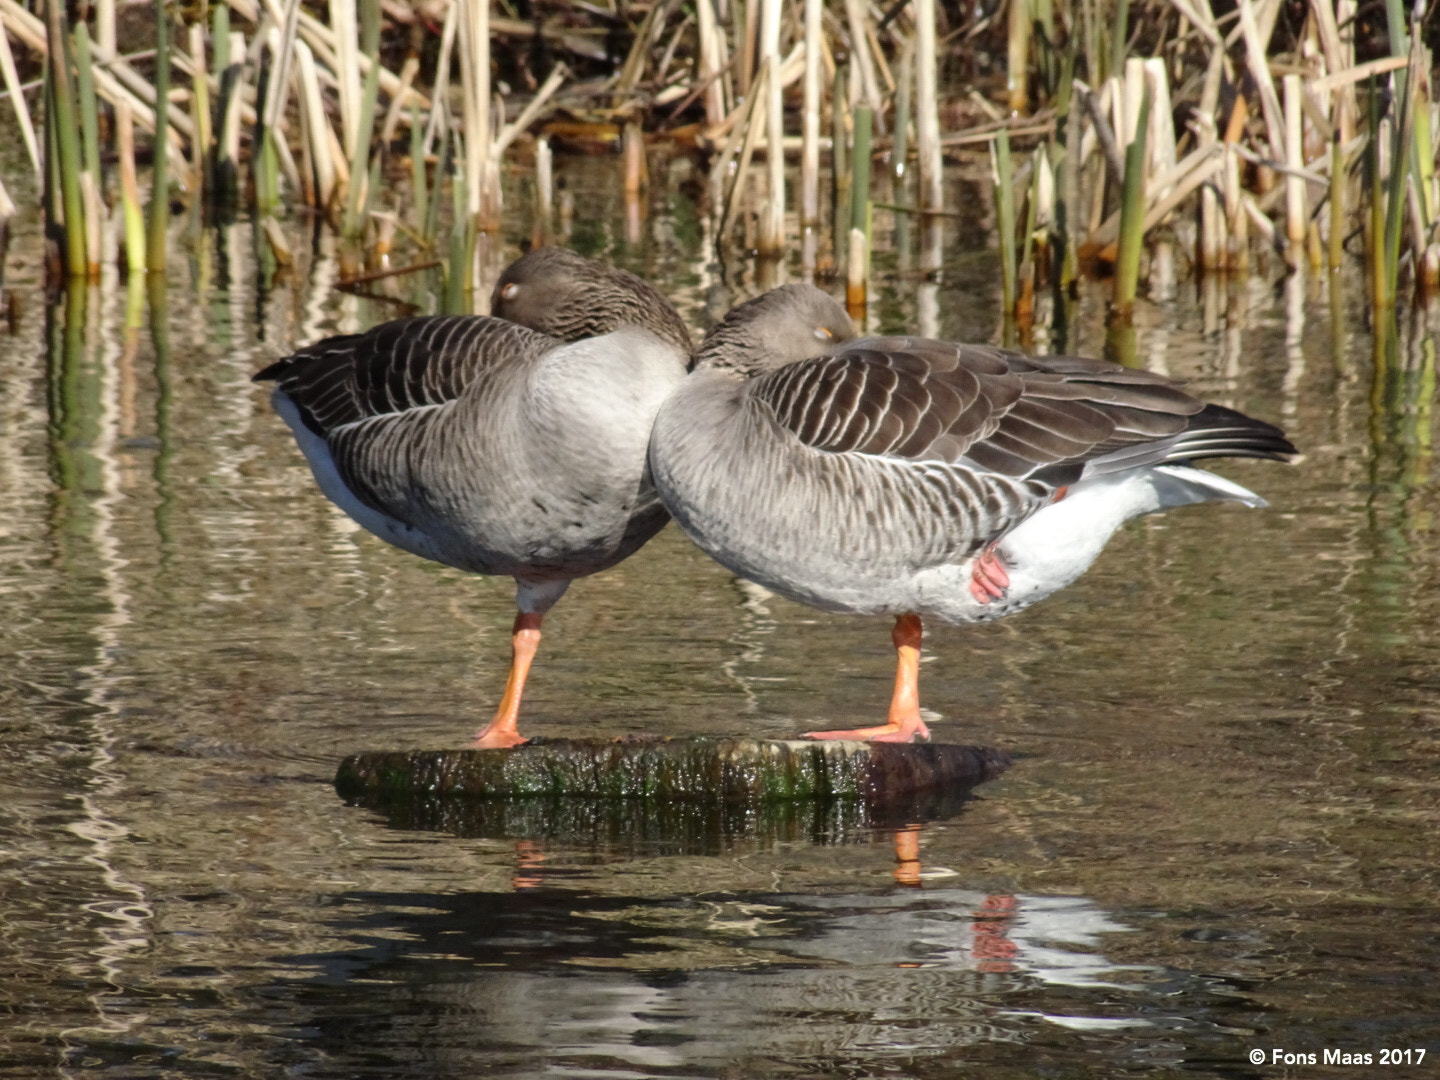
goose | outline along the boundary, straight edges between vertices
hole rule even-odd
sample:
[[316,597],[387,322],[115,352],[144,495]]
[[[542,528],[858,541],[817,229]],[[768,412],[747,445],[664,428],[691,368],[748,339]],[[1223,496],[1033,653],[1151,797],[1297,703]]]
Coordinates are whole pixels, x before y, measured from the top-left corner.
[[880,726],[805,733],[810,738],[908,742],[930,737],[919,708],[917,676],[924,618],[962,625],[1018,612],[1077,579],[1127,518],[1173,507],[1224,499],[1259,508],[1265,500],[1236,483],[1190,465],[1194,459],[1221,456],[1296,460],[1296,449],[1277,427],[1191,396],[1170,378],[1101,361],[1069,357],[1032,357],[999,348],[910,337],[860,337],[835,300],[811,285],[788,285],[737,306],[705,336],[692,370],[662,406],[651,435],[650,465],[661,500],[684,532],[729,571],[793,600],[832,612],[893,615],[898,672],[886,722]]
[[495,287],[491,316],[434,316],[394,320],[361,333],[326,338],[266,367],[253,378],[274,383],[272,406],[290,428],[323,493],[365,529],[403,550],[471,573],[513,576],[517,585],[510,671],[497,712],[474,736],[473,748],[519,746],[518,711],[526,680],[539,643],[543,618],[574,579],[609,568],[635,552],[669,521],[649,479],[645,453],[653,417],[690,365],[692,345],[688,330],[673,306],[644,279],[560,248],[538,248],[505,269]]

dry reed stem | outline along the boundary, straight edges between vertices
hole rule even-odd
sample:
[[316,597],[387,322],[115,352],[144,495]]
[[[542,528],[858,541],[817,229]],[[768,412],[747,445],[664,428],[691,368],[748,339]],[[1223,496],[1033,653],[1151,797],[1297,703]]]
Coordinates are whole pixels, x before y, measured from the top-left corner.
[[557,64],[548,77],[516,119],[503,127],[493,141],[492,156],[496,159],[506,151],[518,135],[526,131],[548,105],[551,99],[557,92],[569,74],[568,68],[563,64]]
[[700,52],[697,78],[706,84],[704,93],[707,125],[713,127],[722,121],[726,113],[724,85],[719,76],[726,66],[722,60],[724,36],[720,33],[712,0],[696,0]]
[[1250,0],[1237,0],[1240,17],[1240,28],[1245,42],[1247,66],[1257,85],[1271,150],[1271,156],[1276,160],[1284,160],[1283,119],[1271,76],[1265,49],[1268,34],[1262,38]]
[[761,214],[759,237],[760,252],[767,254],[779,253],[784,244],[785,184],[783,142],[783,112],[780,43],[780,31],[782,0],[762,0],[761,60],[766,69],[766,117],[765,128],[767,155],[767,198]]
[[916,24],[916,106],[917,148],[919,159],[921,209],[936,211],[943,209],[943,164],[938,111],[937,54],[935,27],[935,0],[912,0]]
[[0,27],[0,67],[18,124],[37,179],[41,176],[41,162],[34,127],[21,88],[9,41],[8,35]]
[[296,41],[297,74],[302,88],[300,99],[310,149],[309,153],[314,166],[317,204],[322,210],[330,207],[335,196],[337,184],[336,158],[332,151],[331,142],[333,134],[324,106],[313,54],[306,42]]
[[[818,227],[820,218],[819,205],[819,159],[821,36],[821,15],[823,0],[804,0],[804,27],[805,61],[802,130],[801,192],[800,223],[802,234]],[[708,6],[710,0],[697,0],[703,6]]]

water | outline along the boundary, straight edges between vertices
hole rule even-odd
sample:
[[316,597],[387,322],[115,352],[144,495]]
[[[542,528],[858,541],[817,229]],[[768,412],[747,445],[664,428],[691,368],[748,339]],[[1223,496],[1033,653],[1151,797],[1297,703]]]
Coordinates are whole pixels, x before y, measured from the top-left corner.
[[[1299,467],[1227,462],[1222,471],[1270,498],[1270,511],[1208,506],[1132,523],[1082,581],[1049,602],[994,627],[929,629],[921,690],[937,738],[1002,746],[1019,760],[952,817],[919,830],[786,839],[733,827],[701,844],[500,837],[413,830],[337,799],[330,784],[338,758],[354,750],[457,745],[488,715],[503,683],[512,587],[426,564],[360,534],[322,499],[250,374],[294,344],[389,317],[396,306],[334,292],[335,262],[323,253],[262,290],[249,227],[236,226],[173,270],[162,317],[126,338],[123,284],[45,302],[33,229],[22,229],[6,270],[22,304],[14,333],[0,341],[0,845],[0,1074],[8,1076],[606,1077],[1433,1076],[1440,1062],[1439,593],[1431,457],[1434,330],[1406,322],[1398,355],[1377,378],[1359,281],[1346,280],[1338,316],[1325,289],[1257,278],[1226,293],[1178,296],[1142,309],[1141,357],[1213,398],[1284,424],[1309,456]],[[778,736],[878,718],[893,674],[886,623],[812,612],[734,581],[671,529],[616,571],[578,583],[551,616],[522,719],[526,732],[566,737],[641,732]],[[703,215],[663,178],[639,243],[623,240],[608,163],[569,170],[578,206],[571,242],[644,271],[676,294],[691,322],[756,286],[750,267],[730,267],[728,294],[702,251]],[[994,259],[967,218],[946,225],[947,279],[928,291],[887,248],[874,329],[912,328],[934,311],[943,335],[998,341]],[[1425,1062],[1367,1069],[1325,1067],[1323,1050],[1429,1050]],[[1102,350],[1101,287],[1090,285],[1068,347]],[[1271,1051],[1316,1055],[1317,1065],[1272,1063]]]

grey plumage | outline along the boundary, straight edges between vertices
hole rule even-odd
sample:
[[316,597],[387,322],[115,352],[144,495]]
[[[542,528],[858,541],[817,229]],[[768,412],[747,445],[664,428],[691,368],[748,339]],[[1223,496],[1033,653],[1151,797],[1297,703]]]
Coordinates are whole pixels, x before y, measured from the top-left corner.
[[[1187,464],[1198,457],[1235,456],[1291,460],[1296,450],[1275,427],[1195,398],[1167,378],[1098,361],[1067,357],[1035,358],[997,348],[904,337],[857,338],[845,313],[820,290],[803,285],[780,288],[735,309],[701,344],[695,368],[662,408],[652,436],[651,463],[662,500],[690,537],[729,569],[796,600],[836,611],[927,615],[958,623],[993,618],[1031,604],[1079,576],[1125,518],[1169,506],[1215,499],[1262,503],[1247,490]],[[997,550],[1011,571],[1005,596],[979,599],[969,587],[975,559],[985,550]]]
[[[652,422],[661,402],[683,376],[691,360],[690,336],[678,314],[650,284],[561,249],[537,249],[507,269],[496,286],[492,317],[450,316],[396,320],[363,333],[327,338],[267,367],[255,379],[275,381],[272,403],[291,428],[324,493],[364,527],[405,550],[464,570],[514,576],[518,584],[517,657],[523,629],[530,654],[539,638],[539,617],[563,594],[571,579],[614,566],[650,539],[669,520],[649,478],[645,451]],[[526,660],[501,706],[509,746]]]

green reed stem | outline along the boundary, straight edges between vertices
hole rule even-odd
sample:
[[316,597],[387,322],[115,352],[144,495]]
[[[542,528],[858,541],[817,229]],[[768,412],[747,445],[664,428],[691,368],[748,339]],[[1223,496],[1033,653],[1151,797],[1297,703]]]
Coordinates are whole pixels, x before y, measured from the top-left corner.
[[1115,275],[1114,311],[1125,317],[1132,311],[1137,288],[1140,257],[1144,232],[1145,203],[1144,194],[1144,170],[1147,145],[1147,131],[1151,102],[1148,85],[1142,96],[1134,139],[1126,151],[1120,227]]
[[167,167],[168,159],[168,99],[170,84],[170,40],[168,19],[164,0],[156,0],[156,69],[155,78],[156,100],[156,116],[150,215],[148,226],[146,265],[150,271],[164,271],[167,260],[166,250],[169,219],[169,205]]
[[1329,225],[1328,268],[1332,271],[1339,271],[1343,258],[1343,246],[1345,227],[1344,202],[1345,181],[1344,172],[1344,157],[1338,129],[1332,139],[1330,186],[1330,212]]
[[70,276],[87,274],[87,252],[85,240],[83,204],[80,185],[80,172],[83,166],[73,87],[70,81],[65,14],[61,3],[47,4],[47,33],[56,138],[57,164],[64,217],[64,235],[65,269]]
[[1366,183],[1370,198],[1369,257],[1371,276],[1372,302],[1376,308],[1383,309],[1391,305],[1392,299],[1386,292],[1387,276],[1385,268],[1385,205],[1381,182],[1378,104],[1377,86],[1372,76],[1368,98],[1368,143],[1365,157],[1366,169]]
[[[380,0],[360,0],[361,32],[362,48],[370,63],[363,86],[357,137],[350,169],[350,186],[347,192],[347,203],[342,232],[347,239],[357,238],[363,230],[365,212],[373,195],[372,187],[365,181],[372,137],[379,83]],[[362,201],[362,185],[365,189]]]
[[867,106],[856,106],[853,119],[854,133],[853,151],[851,159],[851,203],[850,226],[865,231],[868,246],[869,236],[867,228],[871,165],[871,151],[873,120],[873,110]]
[[1015,213],[1012,182],[1013,178],[1008,132],[1002,129],[994,141],[995,194],[1002,267],[1002,303],[1004,312],[1008,315],[1014,314],[1016,304],[1015,289],[1016,278]]
[[1120,73],[1124,71],[1128,42],[1129,0],[1117,0],[1116,4],[1115,17],[1107,75]]
[[410,122],[410,152],[412,171],[413,201],[413,219],[415,226],[428,241],[431,235],[424,231],[428,216],[428,182],[424,148],[424,130],[420,120],[418,105],[412,100]]
[[79,103],[85,167],[94,178],[98,189],[101,173],[98,130],[98,113],[94,83],[90,36],[86,24],[82,22],[75,27],[74,35]]

